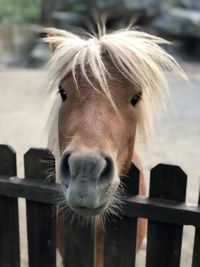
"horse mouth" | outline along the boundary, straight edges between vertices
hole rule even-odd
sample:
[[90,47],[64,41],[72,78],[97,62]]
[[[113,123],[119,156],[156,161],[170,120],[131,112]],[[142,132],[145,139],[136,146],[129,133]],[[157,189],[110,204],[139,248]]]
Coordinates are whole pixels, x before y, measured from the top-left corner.
[[70,207],[73,211],[79,215],[86,217],[89,216],[95,216],[101,214],[99,213],[103,213],[101,212],[106,209],[107,205],[106,203],[105,203],[101,205],[96,208],[92,208],[92,209],[85,207]]

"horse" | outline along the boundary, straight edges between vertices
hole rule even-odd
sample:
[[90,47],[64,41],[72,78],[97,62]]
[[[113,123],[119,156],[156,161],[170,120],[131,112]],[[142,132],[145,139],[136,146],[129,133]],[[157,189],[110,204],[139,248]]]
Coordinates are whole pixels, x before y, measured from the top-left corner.
[[[186,78],[184,73],[174,58],[164,50],[163,46],[169,42],[156,36],[130,28],[107,33],[105,29],[94,35],[79,36],[68,31],[52,28],[45,29],[46,36],[43,41],[48,43],[52,51],[50,63],[51,89],[57,88],[58,96],[52,113],[49,140],[50,148],[54,147],[59,150],[59,176],[62,188],[65,206],[72,212],[86,218],[102,221],[111,214],[118,215],[123,198],[123,185],[120,180],[128,171],[132,161],[140,170],[140,195],[146,195],[146,189],[143,168],[139,158],[134,148],[136,133],[140,132],[144,138],[145,143],[153,133],[153,118],[152,107],[156,108],[158,104],[164,104],[168,96],[168,73]],[[97,232],[97,267],[102,266],[102,229]],[[141,244],[146,232],[146,221],[140,218],[138,226],[138,249]],[[62,220],[57,224],[58,244],[59,250],[63,255],[62,238]]]

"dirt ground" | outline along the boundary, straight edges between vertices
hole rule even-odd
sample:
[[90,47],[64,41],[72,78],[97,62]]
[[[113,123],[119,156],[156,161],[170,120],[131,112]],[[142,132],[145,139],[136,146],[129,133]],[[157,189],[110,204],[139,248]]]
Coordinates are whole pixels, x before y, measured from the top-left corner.
[[[188,175],[188,184],[187,201],[197,203],[199,187],[200,167],[199,161],[200,157],[200,64],[196,63],[189,63],[181,61],[180,63],[190,78],[189,84],[183,81],[172,81],[170,86],[171,96],[171,102],[167,107],[165,112],[158,109],[156,112],[156,138],[154,144],[150,150],[138,144],[137,146],[147,173],[147,184],[148,182],[148,173],[149,169],[161,162],[180,165]],[[45,134],[44,127],[53,101],[53,97],[49,97],[47,80],[47,72],[42,69],[37,70],[25,69],[2,69],[1,68],[0,74],[0,143],[7,143],[14,147],[17,152],[18,168],[18,176],[23,177],[23,154],[31,147],[45,147]],[[185,227],[181,267],[187,267],[191,265],[191,256],[193,243],[192,239],[194,231],[192,227]],[[24,202],[20,200],[20,223],[22,251],[21,249],[22,267],[27,267],[27,258]],[[144,267],[145,249],[142,249],[137,256],[137,267]]]

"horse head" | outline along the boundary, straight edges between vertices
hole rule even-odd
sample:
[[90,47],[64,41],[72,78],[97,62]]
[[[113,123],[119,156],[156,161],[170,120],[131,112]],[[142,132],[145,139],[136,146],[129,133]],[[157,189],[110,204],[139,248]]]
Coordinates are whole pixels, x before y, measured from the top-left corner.
[[120,204],[123,189],[120,183],[121,177],[127,173],[131,163],[134,147],[137,124],[148,139],[152,128],[152,116],[149,107],[149,102],[156,104],[164,101],[167,95],[167,84],[166,71],[185,76],[173,58],[159,46],[166,41],[158,37],[137,31],[128,29],[108,34],[104,33],[98,36],[81,37],[66,31],[55,29],[47,29],[48,36],[44,39],[52,48],[52,56],[50,61],[52,85],[58,88],[60,99],[58,116],[57,131],[60,153],[60,176],[65,200],[70,209],[83,216],[93,216],[98,214],[115,213]]

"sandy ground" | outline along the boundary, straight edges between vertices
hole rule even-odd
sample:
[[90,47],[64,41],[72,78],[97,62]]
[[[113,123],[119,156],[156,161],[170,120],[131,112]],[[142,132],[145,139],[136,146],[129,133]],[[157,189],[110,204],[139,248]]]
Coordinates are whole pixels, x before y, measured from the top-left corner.
[[[199,160],[200,156],[200,64],[181,62],[180,63],[190,78],[190,85],[182,81],[173,81],[170,86],[172,103],[168,105],[165,112],[157,110],[156,131],[157,134],[154,146],[148,150],[138,144],[138,148],[144,165],[146,169],[148,184],[148,170],[160,162],[176,164],[180,165],[188,175],[188,185],[187,200],[196,203],[198,197],[200,170]],[[0,143],[6,143],[13,146],[17,152],[18,168],[18,175],[23,178],[23,154],[31,147],[45,147],[45,141],[44,128],[53,99],[48,97],[47,88],[47,74],[45,70],[15,69],[2,69],[0,72]],[[181,267],[187,267],[191,265],[191,259],[193,240],[193,231],[192,227],[185,227]],[[27,267],[26,231],[25,224],[24,203],[20,200],[20,217],[21,241],[22,247],[21,254],[23,267]],[[144,267],[145,250],[143,248],[138,255],[136,267]]]

